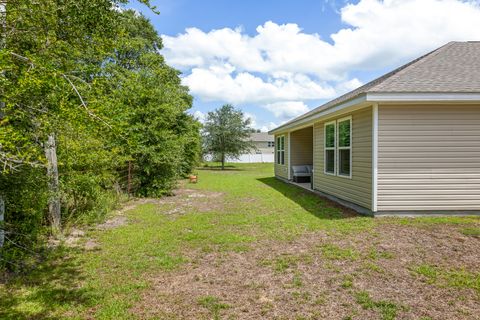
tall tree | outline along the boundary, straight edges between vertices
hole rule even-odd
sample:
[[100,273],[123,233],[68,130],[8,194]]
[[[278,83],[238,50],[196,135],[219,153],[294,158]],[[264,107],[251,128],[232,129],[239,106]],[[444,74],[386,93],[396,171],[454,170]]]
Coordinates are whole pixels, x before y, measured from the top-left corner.
[[106,107],[104,112],[126,139],[111,139],[133,165],[137,178],[136,194],[146,196],[156,196],[170,192],[174,186],[178,177],[191,171],[200,152],[200,137],[199,132],[200,124],[186,112],[192,106],[192,100],[187,87],[182,86],[178,71],[168,66],[158,52],[162,47],[161,39],[148,20],[134,11],[127,10],[122,13],[121,28],[125,37],[118,39],[113,57],[105,66],[107,77],[103,78],[104,91],[99,94],[105,98],[102,105]]
[[202,136],[203,136],[203,147],[205,153],[210,154],[221,161],[221,167],[223,171],[225,167],[225,161],[227,157],[239,158],[240,154],[256,149],[254,145],[249,139],[250,135],[252,131],[250,127],[251,119],[249,118],[245,119],[242,111],[233,107],[232,105],[227,104],[214,111],[208,113],[204,124]]
[[[126,180],[127,163],[132,162],[135,187],[133,191],[141,195],[157,195],[169,192],[175,184],[176,178],[192,170],[200,150],[199,123],[187,113],[192,101],[187,88],[181,85],[179,72],[168,66],[159,52],[162,41],[147,18],[123,7],[129,0],[0,0],[0,21],[0,101],[6,102],[0,109],[0,196],[4,195],[6,207],[5,216],[10,237],[23,236],[13,241],[21,241],[24,247],[32,248],[45,232],[44,223],[49,220],[55,229],[59,228],[61,220],[68,218],[78,221],[100,218],[113,206]],[[15,260],[21,255],[8,240],[3,248]],[[46,208],[50,209],[50,215],[45,218]],[[149,0],[138,0],[147,5]]]

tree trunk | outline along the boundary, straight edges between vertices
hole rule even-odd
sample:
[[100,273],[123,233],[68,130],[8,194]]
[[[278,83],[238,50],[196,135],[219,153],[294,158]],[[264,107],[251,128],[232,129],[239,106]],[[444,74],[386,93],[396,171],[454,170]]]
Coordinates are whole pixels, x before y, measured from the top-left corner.
[[[6,48],[6,9],[7,1],[5,0],[0,2],[0,16],[2,32],[2,36],[0,45],[0,49]],[[4,221],[5,205],[5,201],[4,196],[0,194],[0,253],[5,241],[5,225]],[[0,101],[0,119],[3,119],[3,110],[6,104],[2,101]]]
[[[5,49],[6,47],[6,9],[7,1],[5,0],[4,1],[0,0],[0,14],[1,30],[0,49]],[[0,101],[0,119],[4,118],[3,117],[3,110],[5,106],[5,102],[4,101]],[[2,69],[1,73],[4,74],[4,72]]]
[[221,162],[221,169],[224,170],[225,159],[225,155],[226,154],[222,153]]
[[7,37],[6,33],[7,29],[7,0],[0,0],[0,19],[1,25],[2,31],[1,29],[0,49],[2,49],[6,48],[6,41]]
[[59,192],[59,183],[58,172],[57,159],[55,137],[53,133],[48,136],[48,140],[45,146],[45,153],[47,161],[47,173],[49,189],[50,196],[49,201],[49,216],[50,222],[55,233],[61,229],[61,212]]
[[4,219],[5,207],[5,203],[3,195],[0,195],[0,252],[3,247],[5,239],[5,228]]

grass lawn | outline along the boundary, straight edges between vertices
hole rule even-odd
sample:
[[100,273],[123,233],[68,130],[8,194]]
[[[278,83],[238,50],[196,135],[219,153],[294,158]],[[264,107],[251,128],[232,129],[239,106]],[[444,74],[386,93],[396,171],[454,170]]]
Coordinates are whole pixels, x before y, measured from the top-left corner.
[[8,284],[0,285],[0,319],[9,319],[260,319],[479,319],[480,301],[480,218],[470,217],[418,218],[374,218],[362,217],[333,203],[274,179],[271,164],[249,164],[230,167],[224,172],[215,167],[199,169],[199,184],[184,184],[174,196],[161,199],[142,199],[130,202],[119,212],[114,213],[106,223],[77,233],[66,240],[70,245],[55,250],[50,258],[29,275],[11,279]]

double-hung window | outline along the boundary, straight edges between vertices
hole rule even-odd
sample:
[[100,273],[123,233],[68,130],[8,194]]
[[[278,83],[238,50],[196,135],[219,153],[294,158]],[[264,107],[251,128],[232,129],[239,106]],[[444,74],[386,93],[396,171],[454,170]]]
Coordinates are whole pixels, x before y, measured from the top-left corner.
[[276,154],[277,154],[276,160],[277,164],[284,165],[285,163],[285,136],[279,136],[278,138],[277,136],[276,146],[277,150]]
[[328,174],[351,178],[352,154],[352,146],[351,132],[352,118],[348,117],[325,123],[324,128],[324,138],[325,136],[324,145],[324,170],[325,174]]
[[338,166],[338,170],[337,175],[342,176],[351,177],[352,149],[351,148],[351,117],[350,117],[337,120],[338,144],[337,150]]
[[324,170],[326,174],[335,174],[335,155],[336,133],[336,122],[334,121],[332,122],[326,123],[324,128],[325,132],[324,131],[325,139],[325,161]]

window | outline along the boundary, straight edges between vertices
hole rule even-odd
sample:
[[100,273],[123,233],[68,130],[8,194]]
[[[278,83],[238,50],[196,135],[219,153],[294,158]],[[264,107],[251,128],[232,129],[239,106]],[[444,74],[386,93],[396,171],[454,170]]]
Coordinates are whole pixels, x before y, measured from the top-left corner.
[[284,165],[285,163],[285,136],[281,136],[277,137],[277,141],[276,145],[277,149],[276,155],[277,154],[276,160],[277,164]]
[[335,174],[335,141],[336,136],[335,132],[336,130],[336,126],[335,122],[326,123],[324,128],[325,132],[324,134],[325,136],[325,159],[324,172],[328,174]]
[[338,146],[337,150],[338,166],[338,175],[350,177],[351,175],[351,117],[345,119],[341,119],[337,121],[338,135]]
[[330,122],[324,124],[325,151],[324,156],[324,170],[325,174],[328,174],[351,178],[352,154],[352,150],[351,146],[352,142],[351,137],[351,130],[352,118],[348,117]]
[[276,144],[272,141],[268,141],[267,144],[268,147],[274,147],[275,145]]

